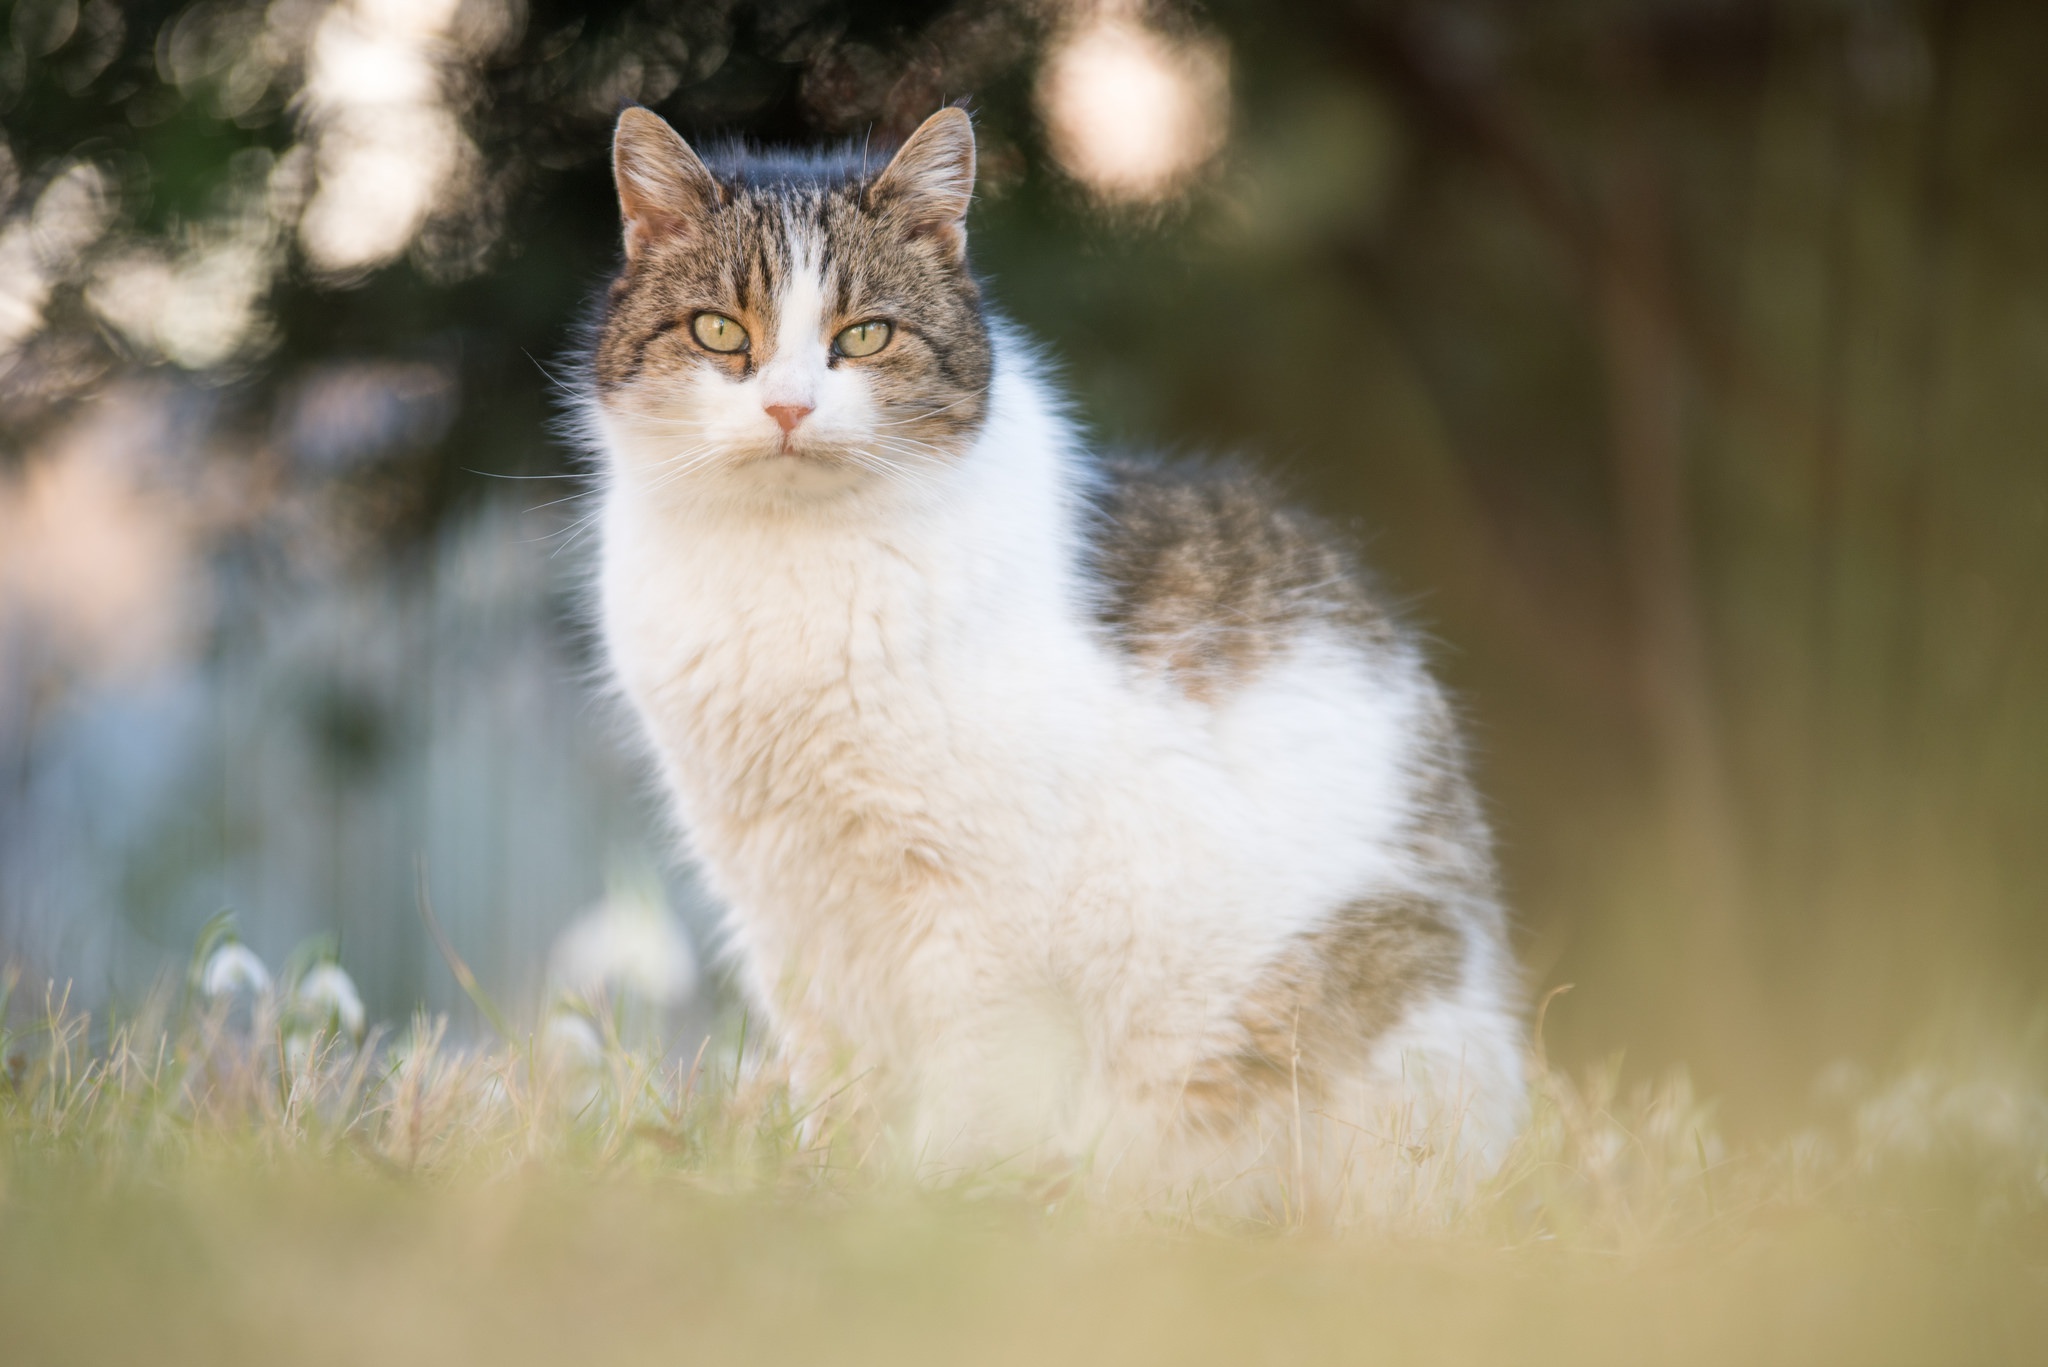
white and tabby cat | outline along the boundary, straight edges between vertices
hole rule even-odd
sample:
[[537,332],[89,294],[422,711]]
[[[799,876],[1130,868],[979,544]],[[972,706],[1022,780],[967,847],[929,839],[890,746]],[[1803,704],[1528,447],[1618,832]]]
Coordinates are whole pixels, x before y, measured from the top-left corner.
[[1119,1187],[1182,1196],[1191,1183],[1254,1206],[1280,1187],[1339,1183],[1362,1148],[1497,1155],[1523,1115],[1523,1031],[1486,831],[1465,778],[1453,718],[1415,643],[1373,602],[1343,547],[1244,473],[1103,460],[1090,453],[1025,342],[987,311],[965,255],[976,149],[966,114],[941,110],[878,172],[861,157],[730,155],[712,169],[656,115],[629,108],[614,143],[626,249],[590,358],[588,419],[603,462],[601,612],[610,663],[658,758],[689,848],[723,902],[742,979],[810,1097],[857,1079],[864,1110],[925,1163],[1078,1162]]

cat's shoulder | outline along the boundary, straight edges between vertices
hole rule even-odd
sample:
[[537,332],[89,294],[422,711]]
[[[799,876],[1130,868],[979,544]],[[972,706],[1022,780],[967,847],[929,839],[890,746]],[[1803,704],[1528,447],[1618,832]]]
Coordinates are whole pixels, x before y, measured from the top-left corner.
[[1369,650],[1388,649],[1398,640],[1397,628],[1367,580],[1346,539],[1323,519],[1290,501],[1273,478],[1241,462],[1122,455],[1103,459],[1097,467],[1090,510],[1088,560],[1097,619],[1115,645],[1141,662],[1168,671],[1190,696],[1209,699],[1254,676],[1288,649],[1309,627],[1321,625]]

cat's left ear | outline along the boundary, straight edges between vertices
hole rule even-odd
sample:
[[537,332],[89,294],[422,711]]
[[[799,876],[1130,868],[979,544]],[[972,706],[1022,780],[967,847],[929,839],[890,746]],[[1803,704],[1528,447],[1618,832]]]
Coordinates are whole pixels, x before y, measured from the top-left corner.
[[965,220],[972,198],[976,166],[974,137],[970,117],[959,107],[947,107],[927,118],[872,184],[868,192],[869,206],[897,217],[913,233],[933,235],[958,262],[965,259]]

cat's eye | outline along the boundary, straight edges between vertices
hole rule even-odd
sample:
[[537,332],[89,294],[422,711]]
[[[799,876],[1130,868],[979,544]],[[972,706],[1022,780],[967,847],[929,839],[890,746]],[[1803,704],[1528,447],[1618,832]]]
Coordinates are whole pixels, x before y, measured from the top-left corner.
[[746,331],[738,322],[724,315],[708,312],[699,314],[691,321],[692,332],[697,341],[708,350],[719,353],[735,353],[747,349],[748,339]]
[[871,320],[847,327],[838,334],[834,341],[834,350],[840,355],[852,358],[866,357],[879,352],[890,340],[893,329],[887,321]]

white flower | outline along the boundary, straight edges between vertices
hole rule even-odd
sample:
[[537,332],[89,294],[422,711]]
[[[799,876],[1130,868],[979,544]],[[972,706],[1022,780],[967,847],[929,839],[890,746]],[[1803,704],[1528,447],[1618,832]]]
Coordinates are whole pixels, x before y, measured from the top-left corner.
[[359,993],[349,974],[339,964],[324,962],[314,966],[296,984],[293,991],[293,1013],[317,1027],[329,1027],[351,1037],[359,1037],[365,1028],[366,1014]]
[[592,1023],[578,1011],[562,1008],[551,1013],[544,1025],[539,1044],[539,1052],[551,1065],[571,1073],[595,1070],[601,1064],[604,1047],[602,1037]]
[[690,944],[672,914],[650,891],[616,891],[578,918],[556,939],[549,956],[549,980],[557,995],[581,995],[589,999],[609,992],[636,998],[660,1007],[673,1007],[688,999],[696,987],[697,966]]
[[248,947],[237,941],[230,941],[219,946],[208,959],[201,975],[201,992],[210,999],[241,995],[262,996],[271,990],[271,977],[261,959]]
[[551,1012],[541,1029],[537,1051],[553,1081],[550,1093],[555,1101],[574,1113],[582,1113],[598,1100],[603,1073],[604,1041],[594,1024],[580,1012],[564,1007]]

